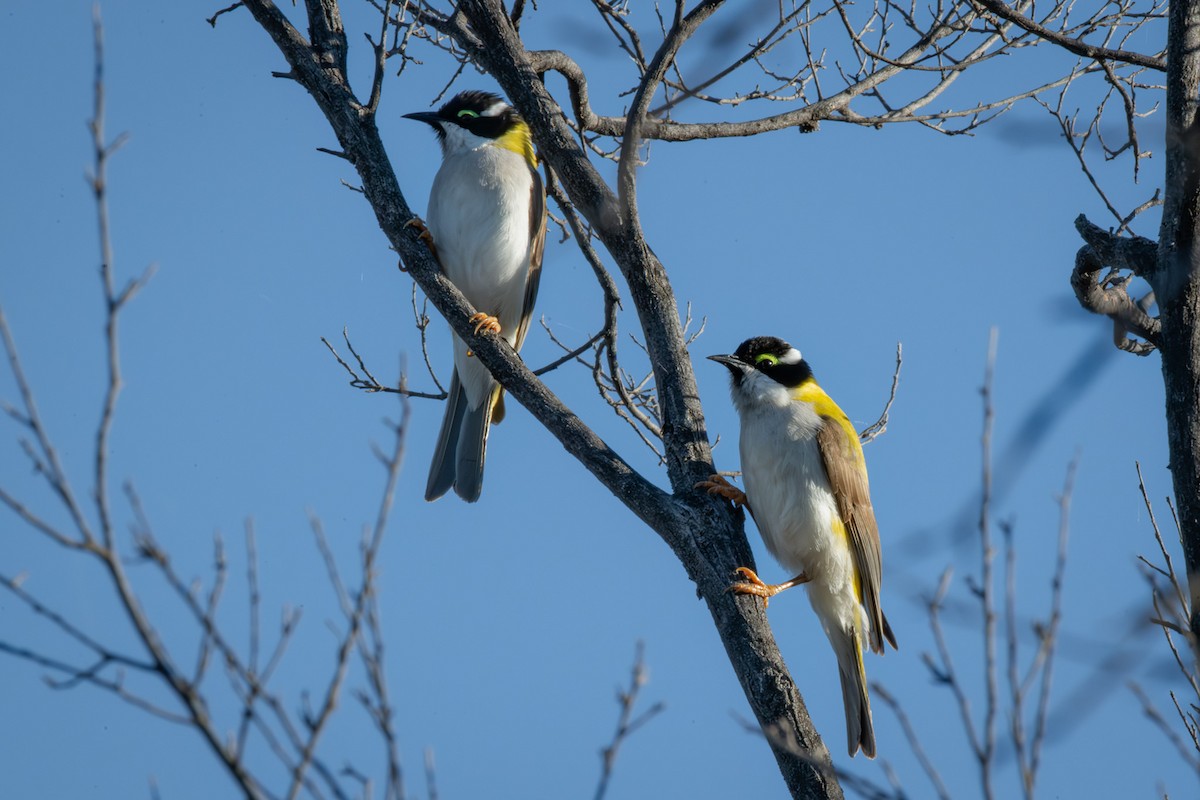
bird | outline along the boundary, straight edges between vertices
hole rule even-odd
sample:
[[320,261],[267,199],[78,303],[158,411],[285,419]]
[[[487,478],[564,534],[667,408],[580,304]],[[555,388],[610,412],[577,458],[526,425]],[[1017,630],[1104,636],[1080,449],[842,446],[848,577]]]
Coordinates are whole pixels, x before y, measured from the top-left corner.
[[[437,110],[403,115],[432,126],[442,150],[442,163],[433,181],[425,221],[413,220],[439,262],[442,272],[478,311],[470,319],[477,335],[482,331],[500,335],[518,352],[527,334],[539,286],[547,222],[546,197],[529,126],[515,109],[494,93],[469,89],[456,95]],[[504,419],[503,391],[497,382],[457,335],[453,335],[453,371],[447,393],[447,404],[428,476],[425,500],[435,501],[451,488],[466,502],[475,502],[481,495],[487,440],[491,424]]]
[[747,566],[735,570],[744,579],[729,586],[731,592],[769,598],[788,588],[805,583],[811,604],[836,654],[845,711],[849,754],[853,757],[860,748],[867,757],[875,758],[876,748],[863,659],[864,647],[882,655],[885,640],[896,650],[896,639],[880,603],[882,565],[879,532],[870,498],[866,466],[859,438],[847,416],[816,382],[810,366],[798,350],[780,338],[763,336],[745,340],[734,353],[707,357],[727,367],[731,376],[731,395],[740,420],[739,450],[745,493],[717,474],[696,486],[748,508],[772,557],[796,576],[781,584],[767,585]]

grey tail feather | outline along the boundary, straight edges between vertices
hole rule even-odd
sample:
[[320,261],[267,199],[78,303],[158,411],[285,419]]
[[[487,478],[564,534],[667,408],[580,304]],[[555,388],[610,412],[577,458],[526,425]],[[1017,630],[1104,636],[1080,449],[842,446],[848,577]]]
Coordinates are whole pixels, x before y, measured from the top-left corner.
[[837,658],[846,719],[849,755],[853,757],[859,749],[869,758],[875,758],[876,747],[866,682],[865,670],[862,661],[862,650],[854,630],[844,631],[831,631],[831,639]]
[[425,496],[426,501],[432,501],[441,497],[454,485],[456,476],[456,463],[455,458],[462,428],[463,417],[467,411],[468,403],[460,382],[456,369],[452,376],[449,389],[446,409],[430,469]]
[[898,647],[894,633],[887,618],[881,611],[880,616],[882,620],[883,635],[886,640],[894,650],[898,650]]
[[466,502],[476,502],[481,494],[486,452],[486,445],[495,402],[494,396],[476,409],[466,409],[458,429],[457,442],[456,475],[454,482],[455,492]]

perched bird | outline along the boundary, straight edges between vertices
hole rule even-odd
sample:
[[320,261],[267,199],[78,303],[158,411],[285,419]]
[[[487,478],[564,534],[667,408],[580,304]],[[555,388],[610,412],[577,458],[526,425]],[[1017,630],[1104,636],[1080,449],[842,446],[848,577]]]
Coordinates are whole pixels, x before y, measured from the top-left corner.
[[852,757],[859,749],[873,759],[876,751],[863,659],[864,646],[882,655],[885,639],[896,649],[895,637],[880,606],[881,554],[877,525],[869,496],[867,471],[859,438],[846,415],[818,385],[801,353],[782,339],[759,336],[743,342],[733,354],[708,357],[730,369],[732,398],[741,420],[740,454],[745,494],[717,475],[697,486],[748,506],[770,554],[796,576],[781,584],[767,585],[746,566],[736,570],[747,582],[734,583],[728,590],[768,598],[789,587],[807,583],[809,598],[837,657],[846,717],[849,753]]
[[[498,333],[516,350],[520,350],[527,333],[538,289],[546,229],[545,191],[528,126],[518,113],[498,96],[482,91],[463,91],[436,111],[404,115],[430,125],[437,135],[444,159],[432,185],[425,226],[444,275],[462,292],[478,312],[471,318],[477,334],[482,330]],[[504,417],[501,387],[456,334],[454,338],[454,369],[449,386],[447,406],[431,466],[425,496],[430,502],[452,488],[465,500],[472,503],[480,497],[489,427]]]

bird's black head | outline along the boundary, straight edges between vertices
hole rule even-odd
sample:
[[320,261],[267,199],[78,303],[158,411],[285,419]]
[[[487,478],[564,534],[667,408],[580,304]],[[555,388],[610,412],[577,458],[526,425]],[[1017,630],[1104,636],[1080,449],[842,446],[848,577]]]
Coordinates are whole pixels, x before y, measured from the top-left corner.
[[708,356],[712,360],[724,364],[731,372],[735,385],[740,385],[746,376],[758,371],[786,387],[793,388],[812,378],[812,371],[799,352],[787,342],[776,337],[763,336],[749,339],[743,342],[733,354]]
[[524,124],[519,114],[498,96],[488,92],[476,90],[467,90],[456,95],[435,112],[415,112],[403,116],[425,122],[433,127],[440,140],[445,140],[449,126],[456,126],[476,136],[487,139],[498,139],[518,124]]

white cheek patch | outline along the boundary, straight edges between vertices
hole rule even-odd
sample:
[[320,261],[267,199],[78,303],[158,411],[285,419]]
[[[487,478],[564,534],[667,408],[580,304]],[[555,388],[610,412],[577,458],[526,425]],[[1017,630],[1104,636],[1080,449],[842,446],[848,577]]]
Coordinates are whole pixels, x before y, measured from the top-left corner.
[[509,107],[504,101],[498,101],[482,112],[480,116],[491,117],[498,117]]
[[779,363],[791,365],[798,364],[802,359],[801,352],[794,348],[791,348],[779,358]]

